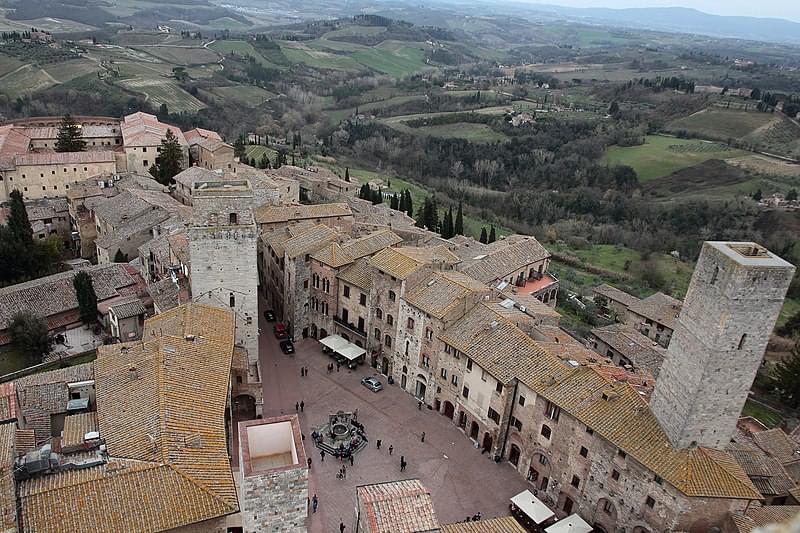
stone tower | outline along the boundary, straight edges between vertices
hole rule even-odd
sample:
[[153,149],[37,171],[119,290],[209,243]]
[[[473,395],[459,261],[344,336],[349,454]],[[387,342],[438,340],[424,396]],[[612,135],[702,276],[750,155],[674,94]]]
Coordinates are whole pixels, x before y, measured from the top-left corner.
[[792,265],[757,244],[750,242],[705,242],[703,246],[670,344],[650,402],[651,409],[675,447],[682,448],[697,446],[721,448],[728,444],[763,356],[795,269]]
[[226,181],[202,181],[194,184],[192,192],[192,220],[188,229],[191,270],[191,292],[194,301],[233,309],[235,314],[236,326],[236,345],[244,347],[248,353],[250,381],[258,381],[260,374],[258,366],[258,303],[257,242],[258,232],[253,213],[253,193],[249,180]]

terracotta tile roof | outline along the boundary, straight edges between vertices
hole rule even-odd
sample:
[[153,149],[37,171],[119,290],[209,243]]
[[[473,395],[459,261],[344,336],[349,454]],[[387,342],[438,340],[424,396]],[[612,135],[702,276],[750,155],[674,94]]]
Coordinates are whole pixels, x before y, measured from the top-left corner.
[[475,522],[462,522],[451,524],[446,524],[441,526],[441,533],[525,533],[526,531],[514,518],[509,516],[490,519],[486,519]]
[[800,506],[796,505],[775,505],[771,506],[755,507],[748,510],[744,516],[738,515],[731,517],[735,527],[735,533],[751,533],[758,528],[769,526],[775,524],[786,524],[795,519],[800,515]]
[[198,143],[204,139],[212,139],[220,141],[222,140],[221,136],[217,132],[201,128],[193,128],[183,133],[187,141],[190,145]]
[[199,141],[196,144],[201,147],[201,148],[210,152],[214,152],[220,149],[226,148],[232,151],[234,150],[233,146],[229,144],[224,142],[220,139],[207,138]]
[[371,266],[399,279],[407,279],[410,275],[426,265],[439,264],[455,265],[459,262],[459,258],[443,246],[428,248],[404,247],[396,248],[392,247],[384,249],[373,256],[370,260]]
[[439,525],[430,493],[418,479],[405,480],[369,485],[364,485],[356,487],[356,498],[366,526],[366,531],[370,533],[411,533],[424,532],[438,529]]
[[16,425],[12,423],[0,425],[0,531],[7,532],[17,532],[17,511],[15,489],[15,483],[13,473],[15,454],[15,441]]
[[27,428],[23,429],[16,429],[15,450],[17,456],[21,456],[36,449],[36,442],[34,429]]
[[159,531],[187,525],[238,511],[237,497],[227,451],[225,417],[234,335],[234,314],[223,309],[197,304],[187,304],[147,320],[145,341],[105,346],[99,348],[96,369],[97,418],[99,431],[107,446],[109,462],[102,466],[38,477],[22,483],[20,489],[23,517],[28,529],[39,531]]
[[367,290],[371,289],[372,277],[371,278],[372,272],[368,259],[362,258],[340,271],[337,277],[342,281]]
[[490,244],[488,253],[475,256],[468,266],[464,267],[464,272],[485,283],[489,283],[495,280],[500,279],[517,270],[530,264],[538,262],[550,257],[550,253],[533,237],[527,236],[510,236],[509,238]]
[[5,169],[13,168],[13,164],[14,156],[18,154],[26,153],[30,147],[31,139],[13,125],[0,126],[0,168]]
[[339,236],[336,231],[323,224],[320,224],[291,238],[284,243],[284,253],[291,259],[315,252],[326,245],[336,240]]
[[205,181],[218,181],[224,178],[215,172],[198,166],[192,166],[174,176],[176,183],[183,185],[191,190],[193,190],[195,183]]
[[491,288],[462,273],[446,271],[445,272],[433,271],[405,294],[404,298],[407,303],[437,318],[443,318],[457,306],[463,303],[464,299],[471,294],[488,294]]
[[682,302],[663,293],[658,292],[629,306],[628,310],[631,312],[649,319],[670,329],[674,330],[676,319],[682,307]]
[[333,242],[312,254],[312,258],[317,261],[333,268],[339,268],[345,265],[352,263],[354,259],[351,255],[343,250],[341,245],[337,242]]
[[770,430],[757,432],[752,435],[753,440],[757,446],[784,465],[794,463],[800,461],[800,444],[791,439],[781,428],[776,428]]
[[[76,309],[78,305],[72,280],[77,271],[68,271],[0,289],[0,330],[7,328],[12,316],[19,311],[28,310],[43,318]],[[92,266],[85,269],[91,277],[99,302],[120,295],[120,289],[134,285],[136,281],[122,264]]]
[[14,382],[8,382],[0,384],[0,422],[12,420],[16,419],[18,417],[17,410],[16,387]]
[[158,146],[164,137],[168,129],[172,131],[181,145],[188,145],[184,135],[179,128],[162,123],[153,115],[141,112],[139,112],[125,116],[121,124],[121,129],[124,147]]
[[325,203],[321,204],[286,206],[279,206],[265,205],[255,209],[254,213],[257,224],[269,224],[307,219],[318,219],[336,217],[348,217],[352,216],[352,212],[347,203]]
[[611,301],[618,302],[627,307],[640,301],[641,300],[637,297],[608,284],[602,284],[592,289],[593,293],[604,296]]
[[262,234],[261,240],[264,244],[273,249],[276,255],[281,259],[284,255],[285,250],[284,246],[287,241],[293,237],[288,228],[278,228],[270,232]]
[[61,444],[64,448],[80,446],[83,444],[86,433],[98,431],[97,412],[86,412],[72,415],[65,417]]
[[154,228],[167,221],[171,216],[169,212],[164,209],[158,207],[154,207],[120,223],[115,227],[113,232],[108,233],[99,237],[95,240],[95,244],[98,249],[113,251],[117,247],[128,241],[132,238],[145,232],[149,232]]
[[147,285],[147,291],[153,299],[154,304],[161,313],[174,308],[188,300],[183,300],[181,294],[181,289],[180,285],[173,282],[171,278],[168,276],[163,279]]
[[116,162],[116,156],[114,151],[99,151],[71,152],[32,152],[15,155],[14,162],[16,166],[75,164],[102,163],[112,163]]
[[373,255],[383,249],[397,244],[402,242],[402,238],[388,229],[385,229],[376,231],[355,239],[345,242],[342,247],[354,260],[359,258]]
[[185,265],[190,265],[189,244],[188,233],[184,230],[182,230],[167,236],[171,252],[175,255],[177,259]]
[[592,329],[591,333],[628,359],[636,369],[657,377],[667,351],[631,326],[626,324],[611,324],[603,327]]
[[110,306],[110,309],[113,309],[114,313],[118,319],[123,319],[138,316],[142,316],[146,313],[146,309],[139,298],[135,296],[130,296]]
[[778,461],[770,457],[763,451],[755,447],[744,444],[731,444],[725,449],[739,464],[762,495],[768,496],[785,495],[796,485]]

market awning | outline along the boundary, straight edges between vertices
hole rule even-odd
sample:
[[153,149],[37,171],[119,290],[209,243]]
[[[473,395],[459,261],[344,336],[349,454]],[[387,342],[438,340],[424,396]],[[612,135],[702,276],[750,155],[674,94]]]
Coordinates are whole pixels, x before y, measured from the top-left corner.
[[354,360],[366,353],[366,350],[349,342],[347,346],[336,350],[335,351],[349,360]]
[[572,514],[553,525],[545,529],[546,533],[590,533],[594,528],[585,522],[581,517],[576,514]]
[[338,335],[331,335],[324,338],[319,341],[320,343],[334,351],[338,351],[338,350],[347,346],[350,343],[342,337]]
[[537,524],[541,524],[546,520],[554,516],[554,512],[528,490],[526,490],[511,498],[511,502]]

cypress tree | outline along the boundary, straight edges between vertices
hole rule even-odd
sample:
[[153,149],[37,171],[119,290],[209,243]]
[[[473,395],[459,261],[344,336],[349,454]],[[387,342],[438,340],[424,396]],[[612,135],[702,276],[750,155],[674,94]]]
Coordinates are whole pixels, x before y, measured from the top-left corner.
[[400,194],[398,205],[397,209],[402,212],[406,212],[407,209],[406,204],[406,198],[405,191],[401,191]]
[[777,363],[772,373],[772,377],[776,391],[778,392],[783,402],[793,407],[800,406],[800,342],[796,342],[791,355],[787,358]]
[[183,151],[175,135],[170,128],[168,129],[159,147],[159,153],[153,166],[150,171],[154,178],[160,183],[164,185],[169,185],[174,183],[174,176],[181,171],[183,159]]
[[78,302],[81,319],[86,325],[97,320],[97,297],[93,285],[93,280],[86,271],[80,271],[73,277],[73,284]]
[[81,125],[77,124],[70,114],[65,114],[58,128],[57,140],[55,146],[55,152],[77,152],[86,150],[86,143],[83,139]]
[[490,233],[488,239],[488,243],[492,243],[496,241],[496,232],[495,228],[492,224],[491,227]]
[[20,191],[15,189],[10,194],[10,212],[7,222],[7,226],[11,233],[13,239],[27,246],[32,245],[33,239],[33,232],[24,203],[23,196]]
[[479,241],[480,242],[484,244],[486,244],[488,239],[487,238],[487,232],[485,227],[482,227],[480,236]]
[[245,157],[246,151],[244,137],[240,135],[237,139],[234,144],[234,153],[235,157],[239,158],[240,162]]
[[396,193],[391,197],[390,204],[390,208],[394,210],[398,210],[398,198]]
[[409,190],[407,189],[405,190],[406,198],[406,212],[408,216],[413,218],[413,214],[414,214],[412,197]]
[[454,235],[463,235],[464,231],[463,226],[463,219],[462,204],[463,203],[459,202],[455,221],[454,226]]
[[346,167],[344,179],[345,181],[350,182],[349,167]]

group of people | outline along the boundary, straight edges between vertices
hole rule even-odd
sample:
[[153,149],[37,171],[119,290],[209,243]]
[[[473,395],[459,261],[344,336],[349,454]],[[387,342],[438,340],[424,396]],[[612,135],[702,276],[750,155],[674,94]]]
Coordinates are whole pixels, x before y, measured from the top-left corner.
[[332,362],[327,365],[327,373],[329,374],[333,373],[334,366],[335,364],[336,371],[339,372],[340,370],[340,364],[337,360],[335,363]]

